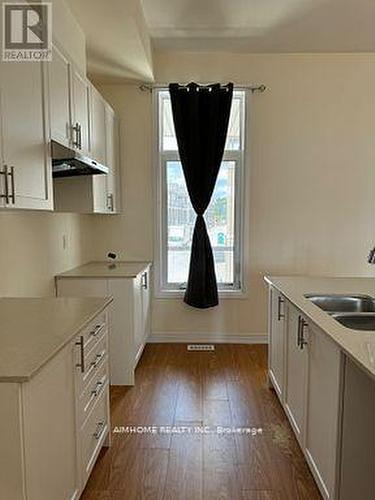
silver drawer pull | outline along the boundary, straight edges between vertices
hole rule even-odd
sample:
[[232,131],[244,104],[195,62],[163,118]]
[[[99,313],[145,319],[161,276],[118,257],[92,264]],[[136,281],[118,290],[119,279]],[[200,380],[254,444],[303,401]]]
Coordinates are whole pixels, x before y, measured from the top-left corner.
[[104,351],[101,353],[96,355],[95,361],[91,362],[91,367],[97,367],[104,355],[105,351]]
[[94,327],[94,328],[90,333],[91,336],[96,337],[100,331],[104,326],[104,322],[103,324],[99,324]]
[[98,395],[99,394],[104,382],[102,381],[98,381],[94,389],[91,391],[91,395],[97,397]]
[[91,392],[90,398],[89,399],[86,404],[84,408],[84,412],[86,412],[90,407],[92,403],[99,394],[100,394],[105,382],[106,376],[105,376],[99,381],[98,381],[95,387]]
[[101,437],[104,431],[105,427],[105,422],[99,422],[97,425],[95,433],[93,435],[95,439],[99,440]]

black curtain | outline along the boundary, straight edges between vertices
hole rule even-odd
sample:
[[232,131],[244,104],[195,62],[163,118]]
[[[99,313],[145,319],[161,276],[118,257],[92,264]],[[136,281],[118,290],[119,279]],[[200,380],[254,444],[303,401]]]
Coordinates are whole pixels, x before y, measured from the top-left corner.
[[174,83],[169,85],[174,123],[180,157],[189,196],[197,217],[194,229],[190,261],[189,276],[184,301],[191,306],[199,308],[208,308],[218,305],[218,296],[213,254],[204,218],[204,214],[209,204],[213,192],[224,151],[229,120],[233,91],[233,83],[223,86],[219,84],[200,86],[194,83],[184,86]]

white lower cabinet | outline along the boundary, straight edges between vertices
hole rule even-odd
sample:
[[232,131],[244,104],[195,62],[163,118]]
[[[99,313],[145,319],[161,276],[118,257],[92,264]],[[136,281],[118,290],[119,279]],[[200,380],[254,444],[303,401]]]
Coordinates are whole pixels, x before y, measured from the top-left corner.
[[77,500],[82,492],[102,446],[109,445],[110,434],[107,343],[108,335],[108,313],[104,312],[96,317],[76,338],[58,353],[29,381],[0,383],[0,396],[5,404],[0,405],[1,452],[0,456],[0,498],[10,500]]
[[341,353],[337,346],[329,339],[327,335],[314,325],[309,325],[308,356],[307,395],[305,450],[307,459],[317,482],[327,498],[334,498],[336,477],[339,424],[341,381]]
[[297,437],[298,441],[303,445],[306,387],[307,351],[305,347],[301,345],[301,340],[302,321],[304,321],[299,311],[292,304],[287,304],[288,312],[286,343],[286,379],[285,402],[285,410]]
[[[55,498],[71,499],[79,492],[79,469],[76,457],[76,437],[74,375],[75,369],[73,355],[74,344],[67,347],[49,363],[28,383],[21,386],[25,459],[25,484],[26,494],[25,498],[39,500]],[[5,497],[12,499],[12,495]]]
[[374,452],[375,438],[374,418],[375,412],[375,386],[374,379],[366,373],[350,358],[345,358],[345,377],[343,406],[340,481],[339,500],[373,500],[375,496],[375,456]]
[[[302,312],[271,287],[270,312],[270,343],[269,350],[271,358],[269,368],[270,380],[277,394],[280,395],[280,384],[277,380],[284,380],[284,396],[282,404],[321,493],[324,499],[338,499],[338,475],[340,451],[340,418],[342,395],[342,356],[339,348],[326,334],[304,316]],[[280,358],[283,351],[285,355],[283,366],[286,376],[281,377],[281,367],[277,372],[275,360]],[[285,317],[285,327],[281,336],[278,329],[280,314]],[[281,311],[278,305],[280,295],[285,302]],[[285,343],[280,347],[283,338]],[[274,373],[279,373],[278,378]]]
[[150,267],[148,266],[134,278],[80,278],[56,277],[56,283],[57,295],[61,297],[84,297],[113,296],[114,300],[110,308],[109,344],[110,360],[110,381],[112,385],[134,385],[134,371],[142,353],[150,332]]

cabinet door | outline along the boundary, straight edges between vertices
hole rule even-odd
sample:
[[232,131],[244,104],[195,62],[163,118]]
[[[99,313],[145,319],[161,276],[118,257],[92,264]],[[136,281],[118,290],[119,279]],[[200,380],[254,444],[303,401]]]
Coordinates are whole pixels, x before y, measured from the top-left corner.
[[92,178],[93,185],[93,211],[96,213],[118,213],[120,206],[119,183],[118,150],[118,124],[114,113],[112,109],[109,105],[105,104],[105,110],[106,156],[105,165],[110,169],[107,175],[97,175]]
[[269,375],[272,383],[280,399],[282,400],[284,396],[284,361],[285,339],[285,311],[286,309],[285,300],[281,294],[276,290],[271,288],[270,293],[270,307],[269,330]]
[[83,154],[88,155],[90,152],[90,141],[89,112],[89,91],[90,89],[88,81],[83,77],[73,68],[72,75],[73,112],[73,119],[75,140],[76,146]]
[[340,392],[341,364],[340,349],[318,328],[309,324],[308,361],[307,405],[306,420],[306,432],[305,451],[320,489],[325,498],[335,498],[336,462],[338,435],[339,398]]
[[24,384],[22,393],[24,433],[25,466],[27,490],[27,499],[32,500],[71,499],[77,498],[79,489],[77,473],[76,446],[75,399],[74,385],[73,345],[68,345],[46,365],[41,370],[30,382]]
[[52,190],[52,169],[48,143],[49,135],[48,105],[47,90],[48,92],[46,69],[43,63],[2,63],[0,64],[1,72],[1,111],[3,127],[3,157],[5,165],[14,168],[14,175],[8,179],[9,192],[14,194],[7,206],[15,208],[34,209],[53,209]]
[[375,430],[374,426],[375,410],[375,384],[374,379],[347,356],[345,360],[345,378],[343,400],[342,434],[341,453],[340,488],[338,498],[342,500],[373,500],[375,489],[375,455],[374,451],[375,441]]
[[144,332],[143,309],[143,286],[144,280],[142,275],[138,275],[133,281],[134,285],[134,344],[135,347],[134,352],[135,365],[136,365],[142,353],[143,347]]
[[51,124],[51,138],[67,147],[71,146],[71,134],[72,130],[70,90],[70,61],[60,52],[58,48],[53,46],[53,56],[52,61],[48,63],[49,75],[49,96]]
[[110,343],[110,364],[111,384],[116,385],[134,385],[134,365],[135,347],[134,334],[136,317],[134,313],[136,300],[135,293],[139,286],[134,285],[135,279],[111,279],[109,282],[109,294],[114,297],[111,318],[111,329],[109,337]]
[[[5,188],[6,183],[4,166],[5,164],[3,150],[3,128],[4,126],[2,112],[2,97],[1,83],[0,85],[0,173],[0,208],[4,208],[7,204],[4,196],[6,192],[6,186]],[[0,64],[0,76],[2,69]]]
[[118,213],[120,210],[120,176],[119,153],[119,124],[113,111],[107,104],[106,109],[106,163],[109,169],[109,172],[107,176],[107,209],[109,213]]
[[287,355],[286,364],[287,369],[286,378],[285,403],[285,410],[297,437],[301,445],[303,444],[304,434],[305,398],[306,390],[307,349],[305,345],[302,349],[299,343],[300,325],[301,317],[299,312],[292,304],[288,303],[287,324],[287,347],[286,351]]
[[107,174],[102,175],[101,174],[92,176],[92,193],[93,213],[108,213],[107,183]]
[[92,85],[90,89],[91,129],[91,153],[96,161],[102,164],[106,165],[106,141],[105,104],[103,99],[97,90]]
[[142,306],[143,328],[143,343],[146,342],[151,330],[151,295],[150,282],[151,284],[150,267],[142,274]]

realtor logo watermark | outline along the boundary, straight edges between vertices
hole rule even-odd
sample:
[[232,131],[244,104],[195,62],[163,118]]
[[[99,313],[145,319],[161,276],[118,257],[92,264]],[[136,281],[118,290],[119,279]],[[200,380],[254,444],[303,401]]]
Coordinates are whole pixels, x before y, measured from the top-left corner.
[[51,61],[52,57],[52,3],[3,3],[3,60],[9,62]]

